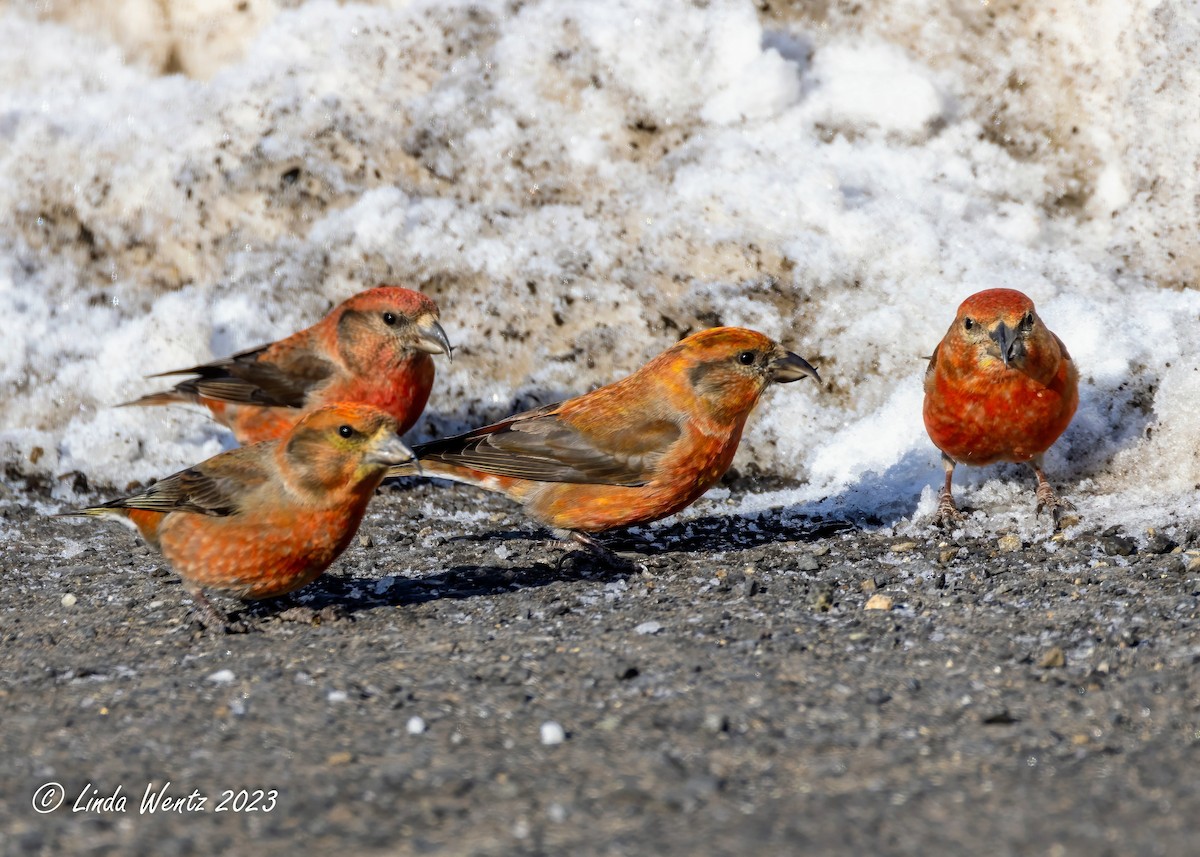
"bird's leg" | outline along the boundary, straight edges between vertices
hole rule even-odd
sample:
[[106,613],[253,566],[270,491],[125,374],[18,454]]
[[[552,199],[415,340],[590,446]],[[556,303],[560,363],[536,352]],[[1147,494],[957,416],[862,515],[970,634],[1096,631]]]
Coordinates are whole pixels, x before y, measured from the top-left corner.
[[199,587],[189,587],[188,591],[192,598],[195,606],[194,618],[207,630],[221,631],[223,633],[245,633],[249,628],[241,621],[233,621],[214,606]]
[[1074,506],[1068,501],[1058,496],[1046,478],[1043,472],[1041,458],[1039,457],[1030,462],[1038,481],[1036,492],[1037,503],[1036,512],[1039,517],[1045,509],[1051,512],[1054,529],[1061,528],[1062,512],[1073,510]]
[[954,501],[952,493],[952,477],[955,466],[955,462],[943,453],[942,461],[945,472],[945,484],[939,492],[937,509],[934,518],[935,524],[945,527],[951,526],[962,520],[964,516],[958,509]]

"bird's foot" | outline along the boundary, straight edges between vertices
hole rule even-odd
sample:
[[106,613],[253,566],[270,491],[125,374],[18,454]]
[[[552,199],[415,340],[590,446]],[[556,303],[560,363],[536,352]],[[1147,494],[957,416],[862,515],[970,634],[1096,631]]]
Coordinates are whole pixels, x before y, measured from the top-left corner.
[[961,522],[965,516],[957,507],[950,491],[944,488],[939,493],[937,508],[933,520],[936,525],[943,528],[951,528]]
[[1054,528],[1061,529],[1068,521],[1064,516],[1064,512],[1072,512],[1076,509],[1073,504],[1057,495],[1049,482],[1039,482],[1036,492],[1037,503],[1036,513],[1039,518],[1044,511],[1050,511]]
[[[572,531],[568,536],[569,540],[586,548],[587,555],[595,559],[606,568],[630,572],[640,570],[637,564],[617,554],[606,547],[594,538],[584,533]],[[572,551],[562,555],[555,566],[561,570],[575,561],[580,552]]]
[[192,619],[205,630],[228,634],[240,634],[249,632],[249,627],[244,621],[232,619],[214,606],[200,590],[191,593],[194,605]]

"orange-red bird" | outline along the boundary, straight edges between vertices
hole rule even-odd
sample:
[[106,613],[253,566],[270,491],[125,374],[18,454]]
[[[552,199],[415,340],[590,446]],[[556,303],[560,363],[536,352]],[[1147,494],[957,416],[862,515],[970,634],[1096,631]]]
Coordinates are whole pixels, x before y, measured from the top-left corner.
[[395,418],[375,408],[356,403],[320,408],[301,419],[285,438],[233,449],[153,484],[144,493],[65,514],[111,517],[136,528],[149,544],[159,549],[183,581],[205,619],[224,625],[224,620],[204,596],[203,588],[250,600],[284,595],[311,582],[335,560],[355,535],[370,500],[390,466],[413,460],[413,453],[401,442]]
[[363,291],[340,304],[321,321],[282,340],[208,364],[162,373],[154,377],[184,374],[196,375],[167,391],[151,394],[125,404],[148,405],[189,402],[205,405],[217,421],[229,427],[242,445],[282,437],[306,414],[324,406],[342,402],[370,404],[394,416],[402,434],[412,426],[425,407],[435,375],[431,354],[451,355],[451,346],[439,320],[439,311],[433,300],[418,292],[388,285]]
[[985,465],[1000,461],[1029,463],[1037,476],[1037,513],[1049,509],[1057,526],[1066,502],[1058,498],[1042,470],[1043,455],[1069,425],[1078,404],[1078,371],[1063,342],[1044,325],[1027,295],[1012,289],[989,289],[970,296],[960,306],[955,320],[931,357],[925,378],[924,420],[929,436],[942,453],[946,481],[939,495],[937,518],[943,525],[962,518],[953,501],[951,483],[955,464]]
[[[712,328],[686,337],[626,378],[567,401],[538,408],[464,434],[413,447],[424,475],[446,478],[501,492],[522,503],[532,519],[557,530],[570,531],[571,538],[605,555],[589,534],[661,519],[690,505],[721,478],[731,463],[748,416],[768,384],[819,376],[813,366],[760,333],[740,328]],[[392,469],[391,475],[413,475],[414,464]]]

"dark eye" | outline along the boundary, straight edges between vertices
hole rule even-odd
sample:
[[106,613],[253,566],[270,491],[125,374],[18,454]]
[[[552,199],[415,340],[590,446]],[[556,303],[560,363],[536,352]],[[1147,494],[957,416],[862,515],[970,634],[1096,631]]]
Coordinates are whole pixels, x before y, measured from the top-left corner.
[[756,359],[756,353],[752,351],[743,351],[738,356],[738,361],[743,365],[752,365]]
[[969,331],[973,329],[975,325],[974,319],[968,317],[964,319],[964,328]]
[[1031,329],[1034,323],[1034,319],[1032,311],[1026,313],[1021,322],[1021,327],[1027,329]]
[[394,326],[397,322],[397,317],[394,313],[388,312],[383,312],[382,318],[385,324],[389,326]]
[[339,427],[338,432],[341,437],[348,439],[352,437],[356,434],[355,430],[349,425],[343,425]]

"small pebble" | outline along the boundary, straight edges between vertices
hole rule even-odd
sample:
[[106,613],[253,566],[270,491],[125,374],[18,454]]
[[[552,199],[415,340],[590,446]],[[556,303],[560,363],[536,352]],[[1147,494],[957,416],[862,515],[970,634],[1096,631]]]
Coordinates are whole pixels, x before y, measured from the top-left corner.
[[906,541],[891,545],[891,551],[895,553],[903,553],[910,552],[919,546],[915,541]]
[[637,625],[634,629],[634,633],[641,635],[651,635],[659,633],[662,629],[661,623],[654,621],[648,621]]
[[71,593],[67,593],[62,596],[61,601],[62,606],[68,608],[75,606],[77,599],[75,595]]
[[893,600],[890,596],[880,593],[876,593],[869,598],[865,605],[865,609],[870,610],[878,610],[887,611],[892,609],[894,604]]
[[1151,531],[1147,537],[1146,552],[1159,555],[1170,553],[1177,547],[1177,543],[1160,532]]
[[815,558],[811,555],[806,555],[800,556],[796,563],[796,570],[804,572],[810,572],[819,570],[819,565]]
[[1127,556],[1134,554],[1137,546],[1134,540],[1124,536],[1114,535],[1112,536],[1107,536],[1101,539],[1101,544],[1106,553],[1110,555]]
[[235,674],[230,669],[222,669],[207,676],[207,681],[217,684],[227,684],[233,682],[235,678]]
[[865,693],[865,700],[868,704],[880,706],[890,701],[892,697],[890,693],[881,688],[872,688]]
[[1047,651],[1039,661],[1038,666],[1043,669],[1051,669],[1064,667],[1066,663],[1065,655],[1061,647],[1056,646]]
[[1000,537],[997,542],[998,550],[1002,553],[1013,553],[1021,550],[1023,546],[1020,537],[1014,534],[1007,534]]
[[347,692],[340,690],[332,690],[327,695],[327,701],[331,703],[338,703],[345,702],[348,698]]
[[827,612],[833,607],[833,586],[825,585],[817,588],[812,594],[809,600],[809,605],[812,610],[816,612]]
[[418,735],[424,733],[427,728],[426,722],[419,716],[414,715],[407,720],[406,729],[407,733],[411,735]]
[[546,746],[553,746],[563,743],[566,739],[566,735],[562,726],[558,723],[554,721],[547,721],[541,725],[540,732],[541,743]]

